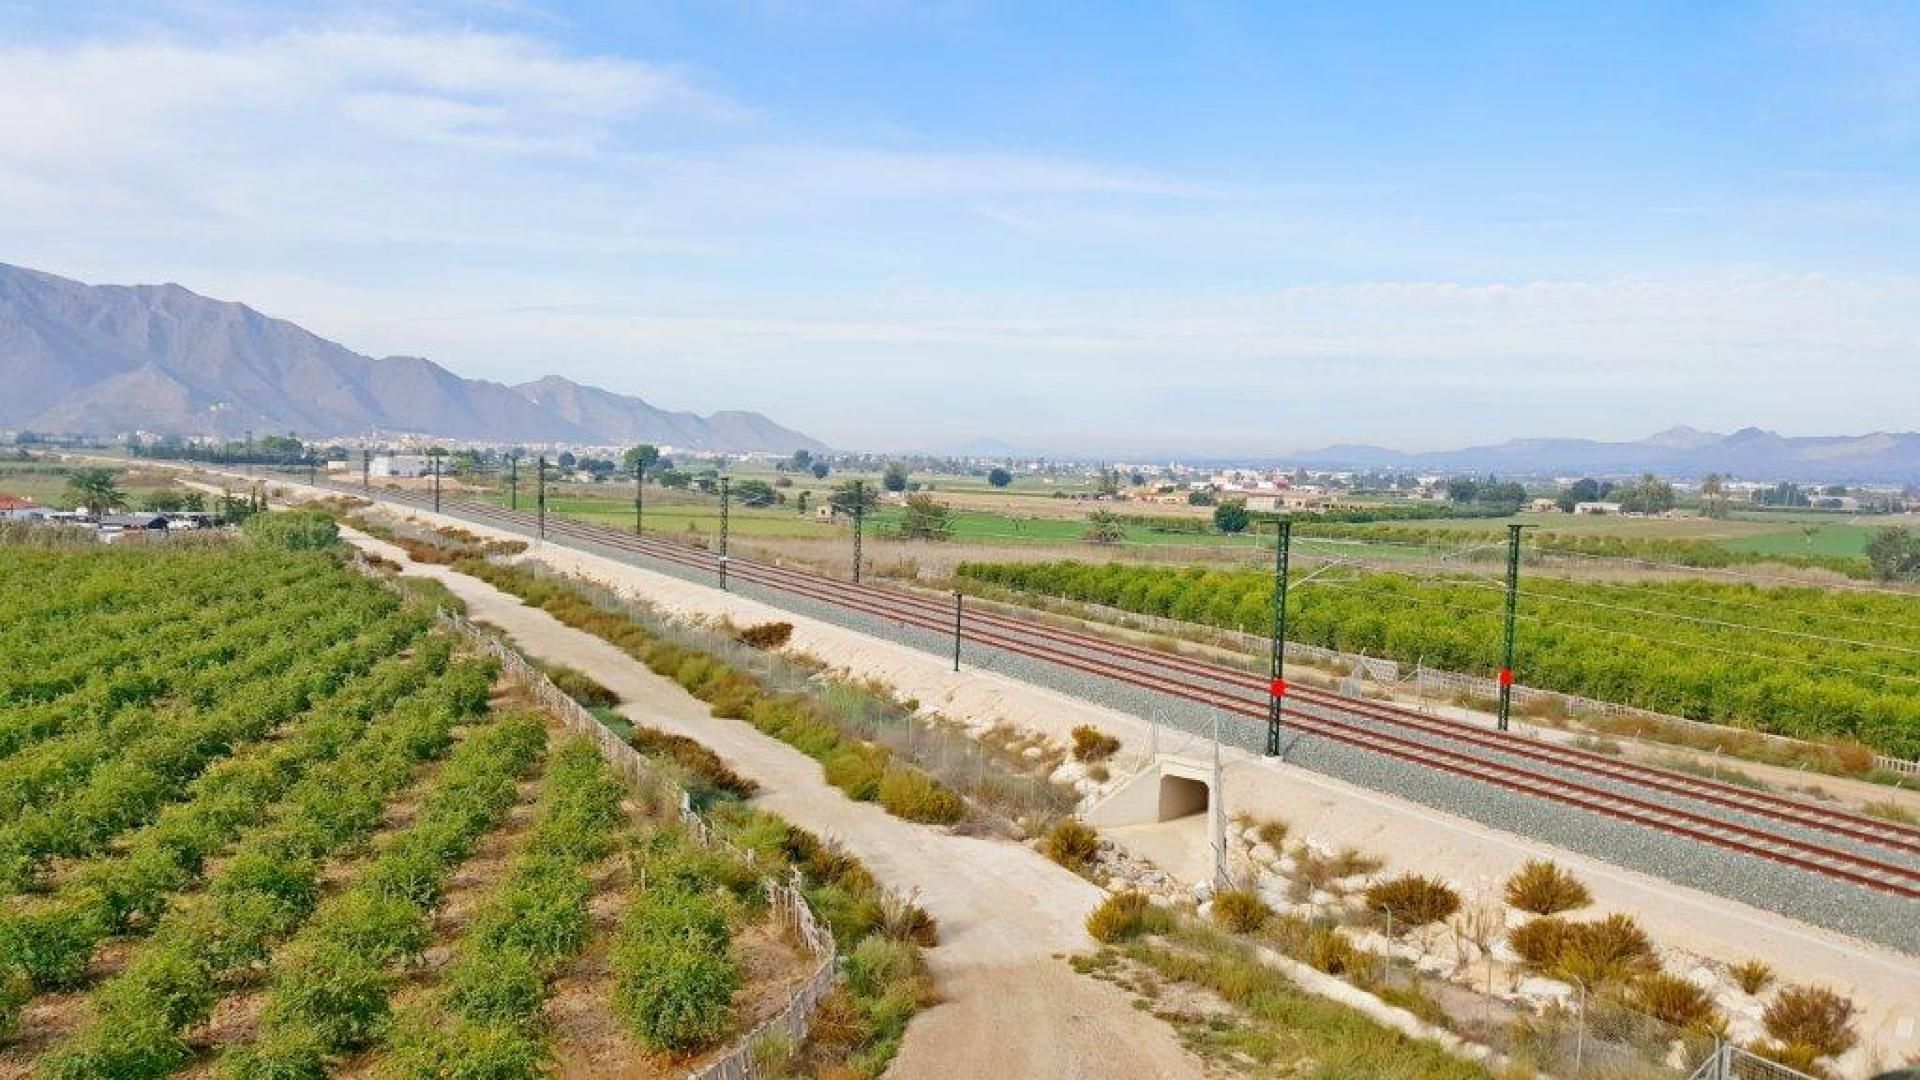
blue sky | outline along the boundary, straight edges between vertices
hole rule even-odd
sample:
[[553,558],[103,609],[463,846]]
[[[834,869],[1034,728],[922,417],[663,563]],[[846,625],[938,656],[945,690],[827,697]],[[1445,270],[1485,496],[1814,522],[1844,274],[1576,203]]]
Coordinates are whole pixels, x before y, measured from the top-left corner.
[[94,281],[171,281],[284,316],[363,352],[424,354],[464,374],[513,382],[553,371],[679,408],[753,407],[841,446],[936,449],[983,435],[1055,452],[1269,454],[1340,440],[1425,449],[1527,435],[1639,436],[1672,424],[1824,434],[1920,427],[1920,4],[1084,4],[713,2],[677,4],[30,4],[0,0],[0,259]]

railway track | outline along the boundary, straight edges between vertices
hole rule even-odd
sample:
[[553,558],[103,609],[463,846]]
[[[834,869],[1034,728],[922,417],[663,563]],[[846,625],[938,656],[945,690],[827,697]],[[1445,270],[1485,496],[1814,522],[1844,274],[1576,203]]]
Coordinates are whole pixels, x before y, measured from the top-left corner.
[[[1920,829],[1793,798],[1729,784],[1311,688],[1291,687],[1287,699],[1287,727],[1377,754],[1907,899],[1920,899]],[[962,613],[961,640],[1261,721],[1268,715],[1267,680],[1250,672],[1003,614],[974,610]],[[946,600],[895,588],[852,582],[733,557],[725,563],[728,577],[835,607],[948,636],[954,633],[953,609]],[[578,542],[717,575],[720,557],[701,549],[550,515],[546,521],[549,539]],[[470,501],[445,499],[442,512],[531,536],[535,515]],[[431,500],[404,493],[378,492],[384,500],[430,510]],[[1839,838],[1847,843],[1820,842],[1807,833]],[[344,494],[362,494],[354,488],[333,485]]]

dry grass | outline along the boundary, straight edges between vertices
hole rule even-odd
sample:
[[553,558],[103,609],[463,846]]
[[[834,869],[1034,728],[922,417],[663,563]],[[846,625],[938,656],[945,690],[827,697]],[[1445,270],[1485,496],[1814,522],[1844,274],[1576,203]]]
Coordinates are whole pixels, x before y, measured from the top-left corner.
[[783,647],[790,640],[793,629],[792,624],[787,622],[770,622],[739,629],[734,636],[742,643],[751,647],[764,650],[773,650]]
[[1770,1036],[1787,1046],[1808,1047],[1827,1057],[1843,1054],[1858,1043],[1858,1034],[1852,1023],[1858,1010],[1853,1002],[1826,988],[1815,986],[1789,986],[1782,989],[1764,1011],[1761,1021]]
[[1387,915],[1391,919],[1390,929],[1397,931],[1427,925],[1447,919],[1459,910],[1461,901],[1457,892],[1440,879],[1408,874],[1377,883],[1367,889],[1365,896],[1369,908]]
[[1333,884],[1347,878],[1376,872],[1385,864],[1379,858],[1367,855],[1349,846],[1332,855],[1321,855],[1303,845],[1294,854],[1296,865],[1296,880],[1313,889],[1330,891]]
[[1118,751],[1121,745],[1118,739],[1089,725],[1081,725],[1072,729],[1072,754],[1075,760],[1086,763],[1103,762]]
[[1215,895],[1212,902],[1212,917],[1222,928],[1235,933],[1251,933],[1259,930],[1273,914],[1272,910],[1253,890],[1243,889],[1223,890]]
[[1063,818],[1048,833],[1043,844],[1046,855],[1058,864],[1078,872],[1090,865],[1098,852],[1099,840],[1097,831],[1077,818]]
[[1694,1031],[1715,1030],[1723,1021],[1715,1007],[1710,993],[1685,978],[1661,972],[1654,972],[1642,976],[1634,982],[1628,1000],[1636,1009],[1673,1027]]
[[1535,860],[1527,863],[1506,882],[1505,893],[1508,904],[1517,909],[1539,915],[1553,915],[1585,906],[1591,899],[1591,894],[1585,885],[1551,861]]
[[1731,972],[1737,984],[1743,992],[1749,995],[1756,995],[1774,980],[1774,971],[1770,965],[1757,959],[1750,959],[1732,967]]
[[1920,817],[1904,806],[1891,800],[1881,800],[1866,803],[1861,808],[1864,813],[1890,821],[1908,825],[1920,825]]
[[1164,933],[1173,927],[1173,919],[1170,913],[1154,905],[1146,895],[1138,892],[1125,892],[1110,896],[1088,916],[1086,927],[1090,935],[1100,942],[1111,943],[1130,939],[1145,934]]

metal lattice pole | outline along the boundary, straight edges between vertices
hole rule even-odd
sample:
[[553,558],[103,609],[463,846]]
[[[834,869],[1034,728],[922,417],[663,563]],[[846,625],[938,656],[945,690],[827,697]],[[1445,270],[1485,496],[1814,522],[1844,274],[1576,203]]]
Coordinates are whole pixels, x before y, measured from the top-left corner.
[[541,541],[545,538],[547,505],[546,492],[546,465],[544,455],[537,457],[536,470],[537,535]]
[[1268,724],[1265,754],[1270,757],[1279,755],[1281,726],[1283,718],[1283,701],[1287,687],[1284,679],[1285,639],[1291,520],[1282,519],[1277,522],[1275,580],[1273,591],[1273,629],[1271,643]]
[[1520,564],[1520,548],[1523,525],[1510,523],[1508,547],[1502,665],[1498,676],[1499,690],[1498,729],[1506,732],[1509,728],[1516,632],[1517,595]]
[[962,637],[963,595],[959,590],[954,591],[954,629],[953,652],[953,671],[958,672],[960,668]]
[[634,532],[637,537],[643,534],[643,487],[644,465],[639,454],[635,453],[634,478],[635,487],[634,496]]
[[852,580],[859,585],[861,578],[863,521],[865,510],[864,483],[856,479],[853,484],[854,498],[852,510],[854,522]]
[[518,492],[517,463],[520,456],[516,453],[508,454],[509,468],[510,509],[517,511],[517,500]]
[[432,470],[433,496],[433,507],[436,514],[441,510],[440,455],[431,455],[430,459]]
[[719,534],[719,551],[718,562],[719,584],[724,591],[727,586],[727,574],[730,497],[730,478],[723,475],[720,479],[721,508]]

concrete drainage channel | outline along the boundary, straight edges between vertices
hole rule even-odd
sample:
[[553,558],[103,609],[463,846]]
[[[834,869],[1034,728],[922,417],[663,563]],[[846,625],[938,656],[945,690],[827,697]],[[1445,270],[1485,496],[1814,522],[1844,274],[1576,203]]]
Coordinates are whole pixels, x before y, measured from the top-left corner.
[[[1920,922],[1914,902],[1500,789],[1297,731],[1282,746],[1287,762],[1508,832],[1529,836],[1621,866],[1920,956]],[[1260,724],[1183,699],[1080,672],[970,641],[963,648],[963,664],[1045,687],[1187,732],[1208,733],[1218,719],[1222,741],[1258,754],[1265,734]],[[952,637],[743,580],[730,579],[728,591],[804,616],[896,642],[943,658],[952,656]],[[571,536],[561,545],[698,584],[715,585],[714,574]],[[501,520],[465,516],[457,503],[448,502],[442,513],[493,528],[509,528]]]

